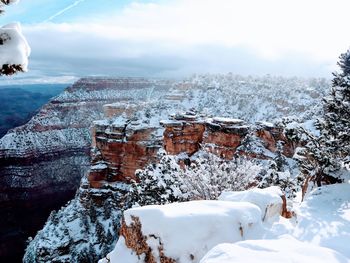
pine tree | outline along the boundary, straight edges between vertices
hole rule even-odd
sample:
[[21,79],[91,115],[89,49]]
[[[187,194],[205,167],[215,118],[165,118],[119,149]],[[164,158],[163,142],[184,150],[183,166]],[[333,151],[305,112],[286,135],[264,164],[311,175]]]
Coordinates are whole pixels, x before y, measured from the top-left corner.
[[135,204],[142,205],[163,204],[181,201],[187,201],[186,189],[182,188],[184,187],[181,176],[181,169],[173,157],[165,155],[161,159],[159,163],[150,165],[143,170],[137,170],[136,175],[139,179],[140,183],[134,182],[130,190],[128,203],[131,205]]
[[341,161],[349,162],[350,148],[350,49],[348,51],[340,55],[338,65],[340,68],[340,72],[333,73],[334,76],[330,95],[324,98],[325,113],[323,125],[323,136],[325,139],[326,146],[333,152],[333,157],[337,158]]
[[348,165],[350,161],[349,157],[350,155],[350,49],[348,51],[340,55],[338,65],[341,71],[333,73],[332,89],[329,95],[323,99],[324,105],[324,117],[317,120],[316,125],[321,134],[318,138],[304,129],[300,129],[300,133],[306,137],[307,142],[303,149],[297,153],[301,169],[301,173],[305,176],[305,182],[303,188],[305,194],[309,181],[313,182],[317,185],[337,183],[343,181],[339,177],[343,164]]

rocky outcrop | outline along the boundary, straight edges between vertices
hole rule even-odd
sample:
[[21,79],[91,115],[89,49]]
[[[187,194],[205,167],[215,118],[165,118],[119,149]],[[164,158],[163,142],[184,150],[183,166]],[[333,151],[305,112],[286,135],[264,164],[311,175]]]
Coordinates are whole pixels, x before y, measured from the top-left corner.
[[238,119],[222,118],[215,118],[209,119],[206,123],[206,131],[204,135],[204,145],[205,149],[223,158],[232,159],[236,151],[237,147],[241,145],[244,137],[248,134],[249,130],[249,126],[245,125],[243,120]]
[[262,213],[262,221],[268,221],[279,215],[286,218],[292,218],[292,212],[288,210],[286,198],[280,188],[276,186],[271,186],[263,189],[255,188],[243,191],[226,191],[221,194],[218,199],[223,201],[242,202],[249,202],[254,204],[258,206]]
[[[162,263],[176,263],[176,260],[166,256],[164,253],[164,247],[160,244],[156,249],[156,251],[152,251],[152,249],[147,242],[148,238],[142,232],[142,226],[140,221],[138,217],[132,216],[132,222],[130,225],[126,225],[125,220],[123,220],[120,231],[120,236],[122,237],[121,242],[124,238],[126,247],[130,249],[138,256],[144,257],[144,263],[156,263],[160,261]],[[153,255],[156,254],[160,256],[157,258]]]
[[104,121],[99,122],[95,122],[93,129],[94,144],[92,164],[88,177],[91,186],[97,188],[106,182],[122,182],[129,183],[133,180],[139,180],[135,176],[135,170],[144,168],[148,163],[155,162],[158,149],[161,147],[161,138],[158,131],[160,127],[148,127],[137,121],[127,121],[119,123],[106,124]]
[[203,140],[203,134],[205,129],[205,125],[203,121],[198,119],[194,114],[185,114],[183,115],[176,115],[172,120],[162,121],[160,123],[165,129],[163,136],[163,146],[167,153],[171,155],[176,155],[182,153],[186,153],[190,156],[194,153],[198,151]]
[[292,157],[297,146],[297,143],[288,139],[284,132],[284,128],[276,127],[274,124],[259,122],[255,125],[247,125],[243,120],[219,117],[209,118],[198,117],[193,114],[177,114],[170,119],[161,121],[161,125],[165,128],[163,142],[163,146],[169,155],[176,155],[184,153],[190,156],[200,149],[203,149],[226,159],[231,159],[236,155],[243,155],[254,158],[265,159],[272,158],[274,154],[279,150],[276,144],[281,143],[283,146],[282,154],[288,157]]

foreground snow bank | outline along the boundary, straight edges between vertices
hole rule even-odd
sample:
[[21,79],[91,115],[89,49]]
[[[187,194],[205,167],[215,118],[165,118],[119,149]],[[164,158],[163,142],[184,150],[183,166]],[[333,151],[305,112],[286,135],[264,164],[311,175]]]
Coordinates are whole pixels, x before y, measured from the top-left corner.
[[208,252],[200,262],[201,263],[230,263],[234,262],[241,263],[278,263],[282,262],[286,263],[288,262],[309,263],[313,262],[324,263],[333,263],[337,262],[345,263],[349,263],[350,260],[337,252],[328,248],[320,247],[307,243],[299,241],[290,236],[284,236],[279,239],[269,240],[253,240],[238,242],[234,244],[220,244]]
[[[145,250],[141,249],[129,241],[136,236],[133,231],[122,231],[122,236],[113,252],[109,256],[112,263],[118,262],[129,263],[154,262],[148,260],[149,255],[141,251],[151,251],[151,255],[156,262],[198,262],[202,263],[255,262],[333,262],[350,263],[350,184],[337,184],[318,188],[311,192],[300,205],[295,203],[294,211],[298,215],[291,220],[278,216],[282,201],[280,189],[274,187],[237,192],[227,192],[222,194],[219,201],[197,201],[160,206],[151,206],[132,209],[125,212],[124,229],[133,229],[139,222],[139,229],[142,237],[135,242],[146,244]],[[176,261],[162,261],[165,256]],[[263,221],[265,213],[271,220]],[[110,262],[106,260],[101,262]]]
[[[157,205],[140,207],[127,210],[124,214],[124,221],[121,233],[123,237],[119,241],[114,251],[109,256],[112,263],[120,262],[125,263],[127,257],[130,263],[137,262],[149,262],[136,258],[135,254],[141,255],[147,258],[159,259],[161,256],[175,260],[180,263],[197,262],[212,248],[216,245],[227,242],[235,242],[247,239],[261,238],[262,234],[261,211],[256,205],[250,203],[244,202],[208,201],[190,201],[192,202],[176,203],[160,206]],[[106,259],[100,262],[108,262]],[[126,247],[132,248],[132,251]],[[137,240],[134,239],[138,236]]]
[[23,36],[21,28],[19,23],[11,23],[0,28],[0,70],[5,65],[13,65],[20,66],[23,71],[27,71],[28,63],[28,58],[30,54],[30,48],[24,36]]
[[249,202],[256,205],[261,209],[262,215],[262,220],[264,221],[268,219],[282,214],[283,205],[283,194],[279,187],[275,186],[273,186],[263,189],[256,188],[244,191],[230,191],[224,192],[219,196],[219,200],[225,201],[244,202]]
[[350,184],[346,183],[342,184],[323,186],[314,190],[308,195],[306,196],[305,200],[296,211],[298,215],[298,223],[293,233],[293,234],[297,239],[310,242],[314,244],[330,248],[335,250],[350,258],[350,191]]

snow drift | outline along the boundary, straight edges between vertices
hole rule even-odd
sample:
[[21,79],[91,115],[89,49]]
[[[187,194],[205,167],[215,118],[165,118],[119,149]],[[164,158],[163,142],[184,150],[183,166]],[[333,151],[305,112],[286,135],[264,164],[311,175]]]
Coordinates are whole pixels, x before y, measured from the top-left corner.
[[224,192],[219,196],[219,200],[225,201],[244,202],[248,202],[252,203],[256,205],[261,209],[262,215],[262,220],[264,221],[277,215],[281,215],[283,206],[283,194],[279,187],[275,186],[272,186],[267,188],[263,189],[256,188],[244,191],[228,191]]
[[318,262],[319,263],[332,263],[339,262],[346,263],[350,262],[347,258],[335,251],[330,249],[313,245],[308,243],[302,242],[290,236],[284,236],[279,239],[267,240],[253,240],[238,242],[234,244],[221,244],[215,247],[207,253],[207,255],[199,262],[202,263],[251,263],[281,263],[279,262],[291,263],[295,262],[302,263]]

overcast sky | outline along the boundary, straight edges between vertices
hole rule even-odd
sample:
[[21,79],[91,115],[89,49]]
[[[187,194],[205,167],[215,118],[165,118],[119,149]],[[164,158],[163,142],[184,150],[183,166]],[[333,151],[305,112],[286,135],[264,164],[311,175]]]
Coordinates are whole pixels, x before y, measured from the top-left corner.
[[350,0],[168,0],[146,1],[106,0],[21,0],[18,4],[7,8],[5,14],[0,17],[0,25],[16,21],[21,22],[24,33],[32,49],[28,74],[18,74],[15,79],[2,77],[1,82],[12,83],[16,81],[29,82],[70,82],[78,77],[92,75],[171,77],[181,77],[196,73],[223,73],[230,72],[247,75],[261,75],[266,74],[290,76],[301,76],[330,77],[335,68],[338,56],[350,46],[349,21]]

